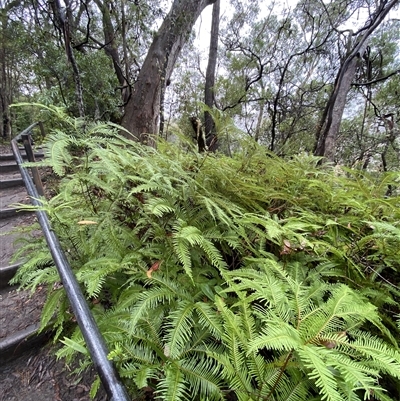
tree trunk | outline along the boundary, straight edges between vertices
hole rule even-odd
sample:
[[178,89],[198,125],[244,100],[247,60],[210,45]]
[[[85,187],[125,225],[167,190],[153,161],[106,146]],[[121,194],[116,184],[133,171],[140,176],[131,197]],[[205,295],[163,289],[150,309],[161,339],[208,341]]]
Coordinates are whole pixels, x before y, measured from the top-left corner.
[[9,113],[9,103],[10,89],[8,83],[7,69],[6,66],[7,61],[6,42],[7,44],[6,35],[7,15],[2,13],[2,23],[1,28],[2,28],[0,44],[0,77],[1,75],[0,84],[0,131],[1,137],[5,138],[9,138],[10,134],[9,129],[10,124]]
[[[182,48],[186,41],[196,20],[206,6],[215,2],[217,0],[174,0],[171,9],[154,38],[139,74],[138,79],[134,85],[132,95],[127,104],[122,122],[122,126],[128,131],[133,134],[135,139],[151,146],[155,146],[155,141],[159,126],[158,124],[160,112],[160,98],[162,91],[171,76],[176,61]],[[127,138],[133,138],[125,132]]]
[[339,130],[346,102],[347,95],[349,91],[359,62],[366,48],[367,43],[365,40],[361,47],[357,46],[358,51],[350,54],[340,68],[335,81],[334,89],[325,108],[322,121],[321,121],[317,135],[318,141],[315,149],[314,154],[318,156],[324,156],[328,161],[333,161],[334,159],[336,148],[336,140]]
[[69,0],[64,0],[66,7],[66,11],[63,10],[59,0],[50,0],[49,2],[52,8],[58,28],[62,31],[63,35],[66,54],[68,62],[71,64],[75,86],[75,93],[78,111],[80,117],[84,117],[85,113],[84,109],[83,94],[83,89],[80,77],[79,69],[75,58],[73,53],[73,49],[71,45],[71,34],[69,25],[72,20],[72,15]]
[[[257,144],[260,138],[261,130],[261,129],[264,117],[264,111],[266,103],[267,103],[265,98],[262,98],[259,103],[259,111],[257,119],[257,122],[254,134],[254,140]],[[264,87],[262,79],[261,81],[261,86],[263,91],[264,91]]]
[[[214,90],[216,69],[218,50],[219,29],[220,9],[220,0],[216,0],[213,6],[211,30],[210,44],[208,62],[206,73],[205,90],[205,105],[211,110],[215,103],[215,95]],[[205,133],[207,146],[209,150],[214,151],[218,149],[218,144],[215,127],[215,123],[210,113],[206,110],[204,114],[205,122]]]
[[20,0],[15,0],[10,2],[0,2],[0,82],[0,137],[7,139],[11,137],[11,119],[9,107],[13,100],[12,83],[10,71],[13,63],[9,61],[10,53],[10,46],[9,33],[8,14],[11,9],[20,5]]
[[314,154],[318,156],[323,156],[330,161],[334,161],[336,146],[336,142],[346,102],[347,95],[350,89],[356,70],[357,66],[363,55],[366,49],[369,37],[378,27],[384,19],[392,7],[398,3],[398,0],[392,0],[390,1],[381,1],[375,12],[360,31],[360,33],[354,42],[355,43],[342,63],[337,75],[335,82],[334,87],[324,111],[319,128],[316,134],[316,142]]
[[[124,104],[128,101],[130,94],[130,88],[127,80],[126,71],[124,71],[121,65],[118,49],[115,37],[115,31],[112,22],[109,6],[109,2],[101,0],[93,0],[102,14],[103,29],[104,37],[104,48],[105,52],[112,60],[115,73],[117,77],[121,90],[121,97]],[[125,23],[126,25],[124,10],[124,4],[121,5],[122,19],[121,26],[122,24],[123,50],[125,60],[126,62],[126,52]]]

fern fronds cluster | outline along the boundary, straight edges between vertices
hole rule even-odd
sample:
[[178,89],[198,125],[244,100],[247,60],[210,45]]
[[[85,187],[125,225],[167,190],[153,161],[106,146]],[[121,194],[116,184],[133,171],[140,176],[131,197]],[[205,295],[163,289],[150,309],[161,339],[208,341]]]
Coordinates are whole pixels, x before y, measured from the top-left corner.
[[[48,139],[48,163],[60,177],[59,193],[44,205],[90,303],[100,328],[111,350],[111,355],[134,398],[149,388],[157,399],[168,400],[350,400],[396,400],[399,384],[400,358],[398,350],[398,309],[399,197],[385,198],[387,184],[396,185],[397,175],[380,176],[348,170],[339,175],[328,166],[319,167],[317,158],[301,156],[285,161],[252,144],[231,157],[185,151],[177,145],[160,143],[157,151],[120,137],[116,127],[98,124],[74,126],[72,120],[68,129],[57,130]],[[17,278],[24,286],[33,287],[41,281],[52,285],[43,317],[43,325],[58,311],[58,336],[67,335],[59,355],[71,358],[77,352],[84,353],[89,364],[80,330],[66,331],[71,325],[71,318],[44,245],[37,244],[33,260],[27,263]]]

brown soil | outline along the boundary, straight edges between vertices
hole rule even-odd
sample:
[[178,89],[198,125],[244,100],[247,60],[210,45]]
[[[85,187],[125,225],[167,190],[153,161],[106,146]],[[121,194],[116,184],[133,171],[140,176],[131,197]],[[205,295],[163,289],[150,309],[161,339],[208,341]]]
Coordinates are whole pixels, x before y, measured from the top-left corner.
[[0,340],[3,339],[12,334],[23,330],[35,324],[40,321],[40,317],[42,306],[46,298],[46,290],[42,287],[38,287],[33,295],[30,291],[19,291],[16,289],[11,290],[7,288],[0,290],[0,297],[1,304],[0,315]]
[[[90,401],[90,395],[89,394],[91,385],[95,378],[95,372],[93,369],[80,375],[72,374],[72,368],[66,365],[63,360],[57,360],[54,354],[55,347],[49,345],[40,349],[34,349],[9,363],[0,366],[0,401]],[[107,400],[106,392],[101,387],[93,401],[103,401]]]

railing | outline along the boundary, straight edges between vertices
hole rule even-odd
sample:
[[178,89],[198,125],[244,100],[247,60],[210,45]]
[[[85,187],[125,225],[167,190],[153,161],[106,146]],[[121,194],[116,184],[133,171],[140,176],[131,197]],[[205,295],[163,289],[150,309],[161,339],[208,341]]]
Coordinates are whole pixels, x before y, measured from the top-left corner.
[[[130,399],[126,390],[120,380],[113,364],[107,357],[108,353],[107,347],[74,274],[64,253],[57,237],[52,229],[47,215],[45,211],[38,209],[36,214],[60,277],[74,314],[84,338],[92,360],[107,394],[111,401],[129,401]],[[34,156],[31,144],[31,139],[32,129],[41,123],[34,123],[14,138],[11,143],[13,153],[20,170],[21,175],[33,205],[38,207],[42,206],[40,198],[44,193],[39,173],[36,167],[31,167],[33,179],[31,178],[27,168],[23,164],[23,160],[18,145],[18,141],[22,140],[28,157],[28,161],[34,161]]]

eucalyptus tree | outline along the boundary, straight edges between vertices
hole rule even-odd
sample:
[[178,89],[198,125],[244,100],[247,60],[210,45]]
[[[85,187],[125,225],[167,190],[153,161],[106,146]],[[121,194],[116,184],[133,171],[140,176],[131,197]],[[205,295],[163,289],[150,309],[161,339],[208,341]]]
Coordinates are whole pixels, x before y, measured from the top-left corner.
[[[346,48],[344,54],[342,54],[340,66],[337,72],[336,78],[318,128],[316,134],[317,139],[314,153],[320,156],[324,156],[329,160],[334,160],[336,148],[336,142],[343,114],[346,104],[347,95],[351,87],[358,66],[367,49],[367,46],[370,38],[378,28],[385,18],[391,9],[397,5],[398,0],[381,0],[373,10],[368,3],[368,17],[364,25],[358,31],[354,32],[350,30],[339,31],[337,24],[334,20],[331,20],[331,28],[336,31],[341,35],[345,34],[347,41]],[[335,14],[334,3],[327,5],[320,1],[330,17]]]
[[[165,17],[165,1],[161,2],[153,0],[142,2],[137,1],[133,2],[122,0],[111,3],[106,0],[94,0],[95,7],[92,10],[92,15],[96,16],[99,12],[100,18],[97,22],[99,30],[90,33],[89,38],[99,49],[103,49],[112,62],[113,68],[119,84],[118,90],[120,93],[124,107],[131,96],[131,91],[134,84],[137,80],[147,51],[153,39],[158,22]],[[102,39],[100,34],[102,30]]]
[[170,79],[176,61],[197,19],[205,7],[215,2],[215,0],[202,0],[194,2],[190,0],[174,0],[170,10],[159,29],[155,35],[139,73],[137,81],[133,85],[132,93],[126,105],[122,124],[137,140],[150,145],[155,145],[155,136],[158,132],[161,100],[161,95]]
[[289,141],[297,141],[298,148],[313,149],[310,134],[313,128],[311,122],[321,106],[321,98],[320,93],[330,79],[330,71],[323,67],[328,53],[326,49],[332,45],[333,41],[332,31],[326,29],[326,16],[322,13],[314,13],[308,1],[301,3],[293,10],[280,8],[278,4],[273,3],[267,8],[261,8],[259,2],[247,1],[234,1],[235,12],[223,33],[222,41],[226,49],[225,67],[230,77],[218,80],[221,90],[219,104],[223,110],[235,113],[242,126],[254,139],[268,146],[270,150],[281,154],[287,151]]
[[[215,103],[215,79],[217,62],[218,50],[220,15],[220,0],[216,0],[213,7],[211,26],[210,41],[208,61],[206,73],[204,102],[209,109],[212,109]],[[204,118],[204,123],[207,145],[210,150],[216,150],[218,147],[218,139],[215,130],[215,123],[210,112],[205,109]]]
[[64,0],[65,5],[65,9],[63,9],[59,0],[50,0],[49,3],[52,9],[54,16],[54,21],[57,28],[62,33],[68,65],[70,63],[73,73],[73,77],[75,85],[75,90],[76,102],[80,117],[84,117],[85,113],[83,95],[83,90],[79,68],[73,51],[72,42],[72,34],[71,30],[72,20],[72,3],[68,0]]
[[[0,135],[3,137],[9,137],[12,130],[16,131],[31,122],[27,113],[19,113],[9,107],[14,103],[29,100],[33,94],[38,93],[38,81],[36,73],[36,68],[38,61],[36,55],[32,51],[32,43],[36,38],[36,34],[35,19],[31,3],[21,0],[10,1],[6,0],[0,2],[0,118],[1,122],[0,127]],[[42,76],[41,81],[42,86],[46,81]],[[22,125],[17,125],[20,120]]]
[[[129,3],[122,0],[114,3],[100,0],[94,0],[94,4],[85,2],[86,26],[81,26],[78,16],[85,14],[76,12],[75,37],[84,34],[84,40],[72,46],[76,51],[95,47],[103,49],[110,58],[121,90],[123,115],[122,124],[126,129],[125,133],[128,137],[135,138],[150,145],[155,145],[154,136],[158,131],[161,106],[166,87],[169,82],[176,61],[182,48],[186,41],[197,18],[205,7],[212,3],[216,0],[205,0],[194,2],[187,0],[173,0],[169,13],[164,17],[163,12],[160,7],[154,6],[160,2],[151,1]],[[147,26],[156,27],[158,21],[164,18],[158,32],[152,32]],[[98,37],[99,27],[102,32],[103,38]],[[152,33],[153,37],[149,39]]]
[[[222,42],[225,48],[224,66],[226,74],[217,78],[217,104],[220,109],[233,115],[244,131],[276,153],[281,155],[305,150],[333,160],[335,154],[343,154],[344,143],[337,144],[336,140],[345,107],[356,94],[350,84],[355,83],[360,67],[365,60],[368,43],[379,33],[378,29],[390,10],[396,6],[396,1],[382,1],[375,7],[367,2],[335,1],[328,4],[319,0],[300,0],[294,9],[278,7],[277,3],[261,7],[259,2],[248,0],[231,0],[234,11],[231,19],[222,30]],[[357,32],[350,31],[347,27],[355,21],[357,12],[363,17],[363,10],[369,11],[369,17]]]
[[[105,87],[107,65],[98,58],[94,61],[96,50],[82,48],[79,28],[86,17],[84,3],[80,2],[71,2],[67,3],[53,2],[52,8],[48,2],[38,0],[33,2],[19,1],[17,5],[8,11],[7,16],[12,25],[7,46],[14,55],[9,71],[20,78],[18,82],[14,79],[13,96],[13,102],[32,101],[66,107],[71,114],[78,116],[89,112],[89,116],[95,116],[93,103],[102,103],[104,98],[101,88]],[[17,124],[24,111],[18,108],[17,121],[14,117],[13,125]],[[101,74],[96,74],[97,64],[101,65]],[[98,75],[95,79],[88,72]],[[113,98],[116,95],[111,90]]]
[[338,141],[340,145],[336,147],[336,158],[347,164],[357,166],[364,169],[368,168],[375,169],[389,170],[397,167],[399,163],[399,149],[398,109],[400,105],[398,94],[400,63],[399,56],[400,20],[389,20],[384,23],[378,33],[372,37],[355,74],[355,78],[352,84],[352,90],[349,94],[349,103],[352,107],[353,113],[347,112],[338,135]]
[[[64,3],[58,0],[25,2],[21,1],[7,2],[2,16],[20,23],[23,29],[24,45],[23,52],[26,59],[30,61],[27,77],[32,86],[33,91],[25,91],[27,98],[46,103],[65,106],[71,114],[105,119],[109,118],[115,122],[120,122],[125,103],[129,96],[131,87],[136,80],[146,53],[151,42],[154,31],[165,14],[165,1],[150,0],[138,2],[129,2],[122,0],[117,2],[81,0],[70,0]],[[17,43],[1,40],[1,44],[15,50]],[[20,71],[15,62],[10,71]],[[11,7],[16,12],[12,15],[8,12]]]
[[0,136],[5,138],[10,136],[11,132],[11,119],[9,109],[9,105],[12,103],[14,95],[13,90],[13,76],[12,65],[15,54],[12,46],[13,34],[9,14],[12,9],[20,5],[20,1],[18,0],[11,1],[1,0],[0,3]]

